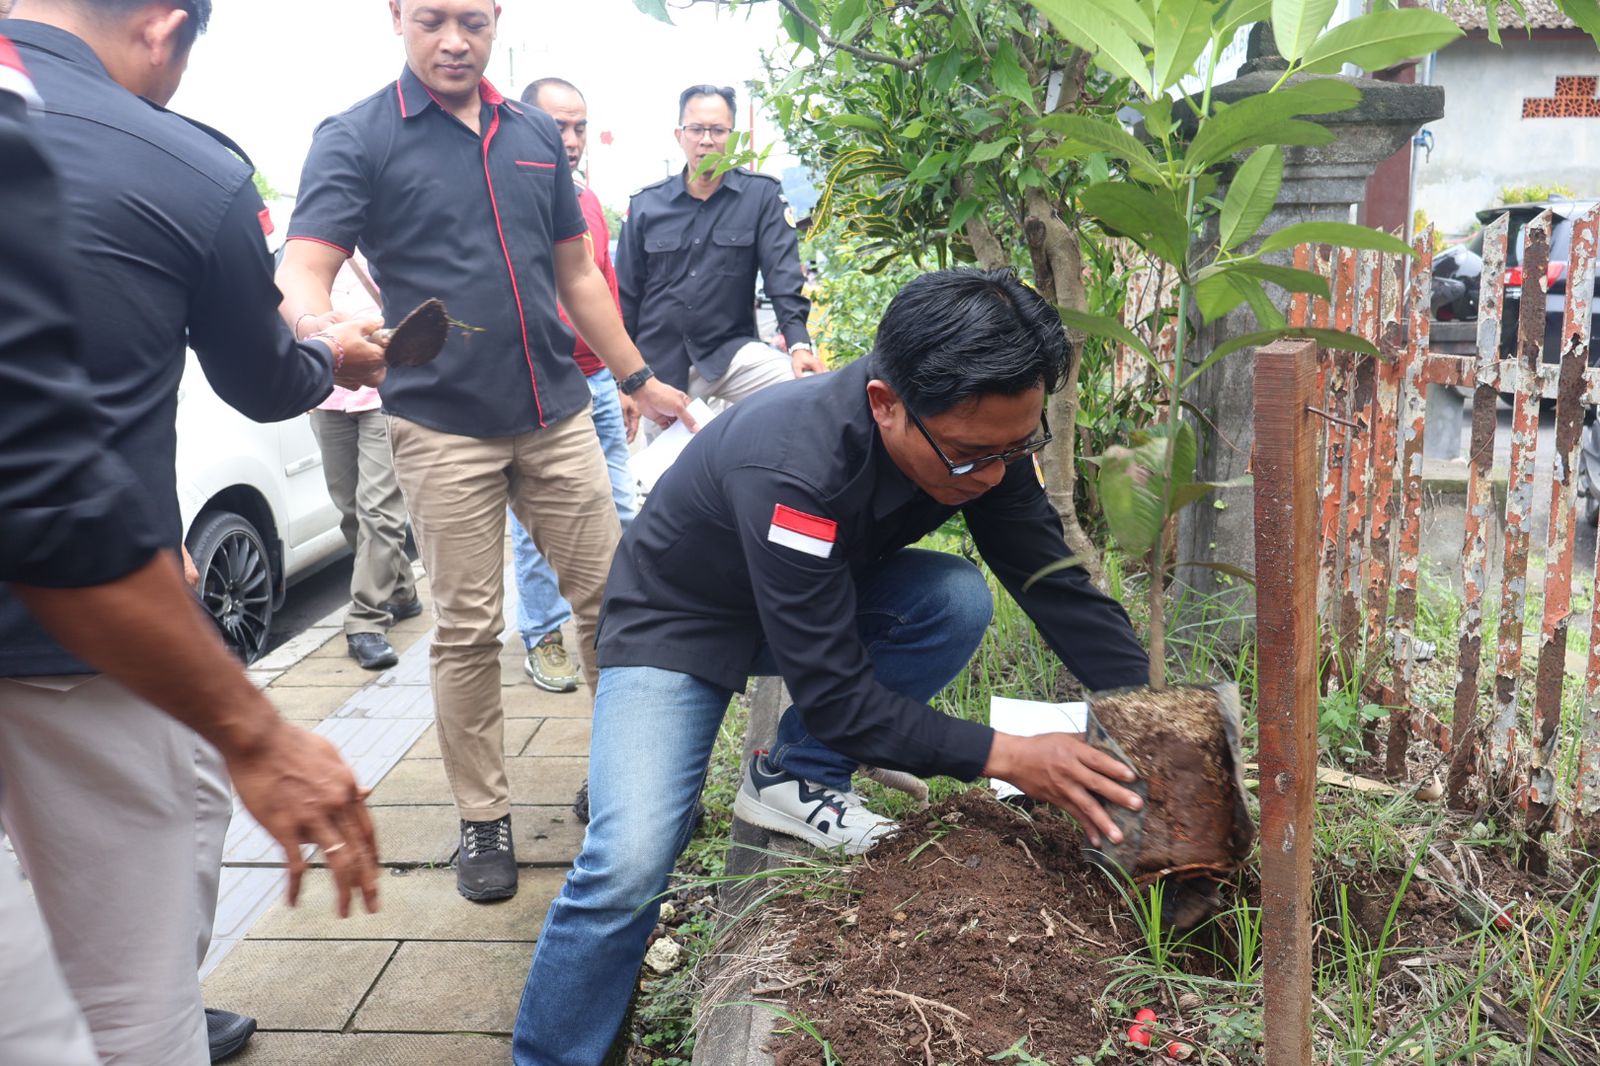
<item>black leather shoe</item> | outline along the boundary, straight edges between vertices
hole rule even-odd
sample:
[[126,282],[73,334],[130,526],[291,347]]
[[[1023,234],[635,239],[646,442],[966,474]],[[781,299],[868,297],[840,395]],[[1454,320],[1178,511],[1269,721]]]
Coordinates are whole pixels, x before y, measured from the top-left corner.
[[511,836],[510,816],[495,821],[479,822],[460,821],[461,841],[458,857],[458,892],[469,901],[486,902],[508,899],[516,895],[518,878]]
[[218,1063],[240,1052],[258,1027],[256,1019],[227,1011],[207,1008],[205,1012],[208,1034],[210,1063]]
[[362,668],[370,670],[381,670],[395,666],[398,662],[398,655],[383,635],[374,633],[359,633],[347,636],[349,654]]
[[393,623],[397,623],[416,616],[420,614],[422,610],[421,598],[413,597],[410,601],[402,602],[391,600],[384,603],[381,607],[390,614]]

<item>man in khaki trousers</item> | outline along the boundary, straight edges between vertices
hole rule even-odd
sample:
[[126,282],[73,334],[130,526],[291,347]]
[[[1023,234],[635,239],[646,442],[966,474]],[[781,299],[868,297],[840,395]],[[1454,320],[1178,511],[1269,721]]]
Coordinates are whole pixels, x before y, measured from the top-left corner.
[[601,595],[620,531],[607,470],[590,413],[591,394],[572,356],[574,339],[555,312],[558,298],[573,324],[647,417],[662,425],[684,415],[688,397],[655,379],[625,332],[610,291],[582,240],[587,231],[559,134],[548,115],[506,98],[484,78],[499,12],[492,0],[434,0],[428,4],[390,3],[395,29],[404,39],[407,62],[398,79],[319,127],[305,166],[278,281],[288,321],[329,311],[329,285],[358,243],[368,259],[391,325],[426,298],[441,298],[458,325],[438,359],[422,368],[392,368],[381,390],[396,468],[429,579],[437,621],[430,657],[438,738],[461,824],[457,890],[470,901],[490,901],[515,895],[517,879],[504,757],[499,655],[503,616],[505,514],[508,504],[556,571],[560,593],[572,604],[591,688],[596,678],[593,654]]

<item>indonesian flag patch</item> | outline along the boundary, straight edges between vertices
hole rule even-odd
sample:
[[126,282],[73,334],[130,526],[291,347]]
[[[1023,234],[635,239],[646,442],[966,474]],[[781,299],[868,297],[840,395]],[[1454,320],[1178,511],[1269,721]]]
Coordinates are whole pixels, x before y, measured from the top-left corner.
[[768,541],[823,559],[831,558],[837,535],[837,523],[778,504],[775,508],[768,535]]
[[41,107],[41,102],[17,52],[9,40],[0,35],[0,91],[8,91],[21,97],[33,108]]

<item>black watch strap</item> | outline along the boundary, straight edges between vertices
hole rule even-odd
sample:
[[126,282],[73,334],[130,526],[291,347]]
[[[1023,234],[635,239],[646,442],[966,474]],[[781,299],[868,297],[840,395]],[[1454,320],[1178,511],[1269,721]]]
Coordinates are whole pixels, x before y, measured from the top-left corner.
[[648,381],[655,376],[654,371],[647,365],[618,382],[620,390],[624,395],[632,395]]

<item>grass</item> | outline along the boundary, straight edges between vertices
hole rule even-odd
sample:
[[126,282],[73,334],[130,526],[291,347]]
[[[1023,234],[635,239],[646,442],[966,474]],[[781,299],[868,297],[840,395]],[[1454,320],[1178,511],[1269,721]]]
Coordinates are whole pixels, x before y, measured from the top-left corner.
[[[1459,855],[1491,856],[1518,844],[1521,824],[1491,810],[1475,821],[1409,797],[1325,789],[1319,794],[1314,845],[1319,882],[1315,912],[1317,973],[1316,1066],[1388,1062],[1414,1064],[1475,1063],[1484,1066],[1580,1066],[1600,1062],[1600,870],[1591,870],[1555,901],[1529,901],[1509,913],[1510,928],[1497,928],[1492,912],[1444,945],[1418,946],[1404,904],[1408,893],[1435,890],[1428,846],[1448,837]],[[1123,897],[1139,934],[1126,944],[1101,1003],[1106,1017],[1131,1016],[1130,1002],[1164,1002],[1163,1017],[1181,1018],[1193,1062],[1243,1066],[1259,1062],[1264,1014],[1261,913],[1242,880],[1224,911],[1182,937],[1162,924],[1162,891],[1125,886]],[[986,722],[991,694],[1052,701],[1074,698],[1077,687],[1015,602],[991,579],[996,614],[968,669],[934,702],[945,713]],[[1169,676],[1186,684],[1231,679],[1249,699],[1256,687],[1254,647],[1229,592],[1210,598],[1175,590]],[[720,733],[705,794],[706,818],[684,856],[675,889],[680,896],[707,893],[728,882],[724,863],[746,719],[737,700]],[[634,1061],[673,1066],[690,1060],[696,988],[689,964],[668,978],[646,980],[638,1011]],[[1447,718],[1453,704],[1461,602],[1449,588],[1423,578],[1415,634],[1437,648],[1433,661],[1417,665],[1414,698]],[[1349,688],[1322,698],[1318,725],[1325,761],[1347,764],[1363,760],[1365,731],[1386,713]],[[842,877],[840,865],[787,862],[756,899],[782,892],[825,892]],[[1142,578],[1112,556],[1106,560],[1110,585],[1141,627]],[[710,914],[698,914],[674,932],[693,961],[715,951],[717,932]],[[1542,583],[1530,578],[1525,620],[1525,706],[1540,633]],[[1573,737],[1585,711],[1580,679],[1569,678],[1563,693],[1563,733]],[[784,1027],[817,1040],[819,1062],[838,1062],[817,1022],[779,1011]],[[862,792],[875,807],[899,818],[911,813],[909,798],[864,782]],[[1482,695],[1492,692],[1496,620],[1493,609],[1485,616]],[[930,537],[922,546],[961,552],[964,533],[956,523]],[[1127,1054],[1119,1034],[1109,1034],[1104,1047],[1072,1064],[1115,1060]],[[991,1057],[992,1061],[1044,1065],[1021,1044]],[[1574,743],[1561,749],[1561,785],[1569,790],[1576,756]],[[934,802],[965,786],[938,779],[931,783]],[[1568,647],[1587,640],[1587,625],[1573,625]],[[1247,722],[1246,749],[1255,747],[1253,714]],[[1588,589],[1573,609],[1588,609]]]

